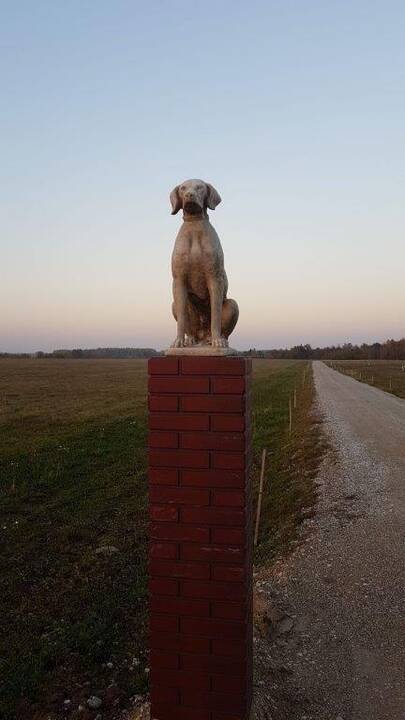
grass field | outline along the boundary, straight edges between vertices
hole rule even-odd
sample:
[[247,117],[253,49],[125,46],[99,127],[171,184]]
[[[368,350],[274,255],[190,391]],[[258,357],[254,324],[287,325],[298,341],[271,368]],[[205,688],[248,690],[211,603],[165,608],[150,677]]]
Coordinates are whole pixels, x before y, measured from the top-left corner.
[[[0,365],[0,644],[0,717],[5,720],[38,718],[86,717],[76,709],[93,693],[103,698],[103,720],[111,718],[117,705],[127,707],[132,696],[147,691],[146,619],[147,607],[145,562],[147,537],[145,513],[147,497],[146,466],[146,362],[131,360],[1,360]],[[295,538],[301,521],[311,513],[316,498],[313,479],[323,449],[319,423],[313,412],[313,383],[310,363],[299,361],[256,361],[254,367],[253,409],[254,445],[253,483],[256,490],[262,447],[269,449],[260,539],[255,561],[263,563],[286,549]],[[294,389],[296,397],[291,433],[289,429],[289,397],[294,405]]]
[[405,399],[405,361],[375,360],[358,360],[354,361],[325,361],[327,365],[340,372],[350,376],[357,380],[374,386]]

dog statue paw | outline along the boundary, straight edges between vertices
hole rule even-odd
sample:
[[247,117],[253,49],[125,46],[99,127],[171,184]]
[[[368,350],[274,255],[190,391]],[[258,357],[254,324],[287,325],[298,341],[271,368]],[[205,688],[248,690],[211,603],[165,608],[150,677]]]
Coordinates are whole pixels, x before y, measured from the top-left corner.
[[213,338],[211,342],[212,347],[220,348],[224,348],[228,347],[228,340],[224,337],[219,337],[217,338]]
[[181,348],[186,346],[186,343],[184,338],[178,336],[171,345],[172,348]]

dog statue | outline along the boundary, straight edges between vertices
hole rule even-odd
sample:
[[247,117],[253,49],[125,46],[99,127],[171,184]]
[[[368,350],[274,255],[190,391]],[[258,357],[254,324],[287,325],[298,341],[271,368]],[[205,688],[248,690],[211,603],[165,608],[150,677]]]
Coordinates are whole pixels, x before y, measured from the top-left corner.
[[224,267],[224,256],[218,235],[209,220],[207,208],[214,210],[221,201],[220,195],[211,184],[192,178],[175,187],[170,195],[173,215],[183,208],[183,224],[178,232],[172,256],[173,294],[174,299],[172,310],[177,323],[177,336],[171,348],[181,348],[196,345],[209,345],[213,348],[227,348],[229,336],[237,323],[239,312],[238,306],[235,300],[227,298],[228,282]]

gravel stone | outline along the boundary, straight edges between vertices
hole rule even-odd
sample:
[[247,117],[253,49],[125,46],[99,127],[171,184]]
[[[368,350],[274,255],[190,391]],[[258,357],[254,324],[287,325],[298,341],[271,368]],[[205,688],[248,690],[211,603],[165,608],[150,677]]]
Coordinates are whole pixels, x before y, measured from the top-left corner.
[[[306,535],[290,557],[276,564],[268,583],[269,596],[287,614],[297,619],[285,645],[277,644],[278,660],[291,669],[291,675],[284,675],[282,703],[274,712],[270,704],[254,717],[301,719],[303,708],[309,720],[405,720],[405,686],[405,401],[334,371],[321,362],[313,362],[319,409],[324,419],[324,429],[331,447],[321,467],[318,477],[319,501],[315,518],[304,527]],[[274,678],[270,678],[267,689],[270,695]]]
[[87,701],[88,708],[95,709],[95,710],[100,708],[102,704],[102,701],[99,697],[95,696],[91,696]]

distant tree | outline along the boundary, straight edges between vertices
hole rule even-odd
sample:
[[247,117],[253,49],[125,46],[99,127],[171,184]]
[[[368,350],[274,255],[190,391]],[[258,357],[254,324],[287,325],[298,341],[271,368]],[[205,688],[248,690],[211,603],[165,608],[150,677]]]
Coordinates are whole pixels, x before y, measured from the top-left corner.
[[[301,344],[291,348],[265,349],[252,348],[241,353],[242,356],[278,359],[308,359],[349,360],[405,360],[405,338],[398,340],[390,339],[382,343],[377,342],[370,344],[353,345],[352,343],[346,343],[342,345],[312,348],[310,344]],[[115,359],[148,358],[164,354],[152,348],[139,348],[127,347],[125,348],[104,348],[86,349],[76,348],[72,350],[66,349],[59,349],[49,353],[38,351],[32,355],[28,353],[0,353],[0,358],[54,358],[58,359],[81,358],[106,358]]]

